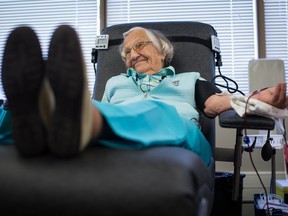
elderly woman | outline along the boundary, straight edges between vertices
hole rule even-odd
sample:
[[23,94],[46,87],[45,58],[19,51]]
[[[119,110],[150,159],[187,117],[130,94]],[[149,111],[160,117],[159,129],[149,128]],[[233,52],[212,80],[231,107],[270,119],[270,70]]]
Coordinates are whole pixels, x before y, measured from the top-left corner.
[[[21,154],[27,156],[40,155],[48,150],[52,153],[59,156],[73,156],[88,146],[90,141],[97,139],[100,144],[116,148],[142,148],[150,146],[170,144],[187,148],[193,151],[201,157],[206,165],[210,164],[211,150],[209,145],[197,126],[199,115],[196,110],[197,106],[206,116],[215,117],[220,113],[231,108],[229,96],[216,94],[219,90],[214,86],[200,77],[199,73],[193,72],[176,75],[173,67],[169,66],[173,55],[173,48],[168,39],[158,32],[137,27],[130,30],[124,34],[124,41],[120,48],[121,55],[128,69],[126,73],[111,78],[107,83],[102,102],[90,101],[87,87],[86,74],[81,51],[80,43],[75,31],[70,26],[60,26],[54,33],[51,39],[46,67],[44,67],[39,41],[33,30],[27,27],[16,28],[10,35],[6,44],[2,67],[2,79],[4,88],[13,117],[15,145]],[[280,84],[262,91],[253,97],[279,108],[286,108],[288,104],[286,93],[286,83]],[[54,100],[45,99],[45,103],[52,107],[52,111],[44,113],[44,109],[38,106],[43,98],[38,99],[42,89]],[[43,88],[46,77],[54,93],[49,92],[49,88]],[[18,65],[14,65],[17,60]]]

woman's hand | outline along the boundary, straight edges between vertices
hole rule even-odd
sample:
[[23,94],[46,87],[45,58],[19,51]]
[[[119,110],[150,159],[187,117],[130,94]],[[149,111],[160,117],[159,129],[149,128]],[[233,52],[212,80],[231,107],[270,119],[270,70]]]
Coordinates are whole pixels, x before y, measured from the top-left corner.
[[283,109],[288,107],[288,97],[286,94],[287,84],[285,83],[278,83],[278,84],[274,86],[261,91],[253,96],[251,97],[257,99],[278,108]]

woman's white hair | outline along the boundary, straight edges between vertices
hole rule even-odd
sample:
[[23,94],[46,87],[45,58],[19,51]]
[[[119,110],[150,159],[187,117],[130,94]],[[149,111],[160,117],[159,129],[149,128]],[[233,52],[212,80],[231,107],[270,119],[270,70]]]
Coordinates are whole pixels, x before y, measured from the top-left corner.
[[[164,67],[165,67],[169,66],[172,60],[174,53],[174,49],[171,43],[166,36],[159,31],[151,29],[147,29],[140,27],[134,27],[124,33],[123,34],[124,39],[132,32],[136,30],[144,30],[149,39],[157,49],[159,52],[165,56],[164,63]],[[124,44],[122,43],[120,46],[120,51],[121,55],[124,48]],[[125,59],[125,56],[123,56],[121,57]]]

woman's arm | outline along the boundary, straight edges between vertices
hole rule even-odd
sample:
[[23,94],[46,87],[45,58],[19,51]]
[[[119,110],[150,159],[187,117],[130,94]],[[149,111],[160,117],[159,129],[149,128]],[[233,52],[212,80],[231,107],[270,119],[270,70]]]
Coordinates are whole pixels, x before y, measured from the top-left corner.
[[207,116],[211,117],[215,117],[221,113],[228,110],[232,109],[232,107],[230,104],[230,96],[228,95],[219,95],[215,94],[211,96],[206,100],[204,105],[205,105],[204,111]]
[[[271,87],[259,92],[252,96],[252,98],[254,98],[269,104],[273,106],[278,108],[283,109],[288,107],[288,97],[286,94],[286,83],[278,83],[278,84],[272,87]],[[230,104],[230,96],[228,95],[220,95],[214,94],[209,97],[205,102],[205,106],[204,111],[207,116],[214,117],[223,112],[232,109],[231,105]]]

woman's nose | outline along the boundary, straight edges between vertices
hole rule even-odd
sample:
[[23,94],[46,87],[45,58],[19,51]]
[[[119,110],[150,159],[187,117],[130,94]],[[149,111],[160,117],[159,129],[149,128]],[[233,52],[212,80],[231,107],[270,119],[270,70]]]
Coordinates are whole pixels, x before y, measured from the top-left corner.
[[132,60],[137,58],[140,54],[136,51],[133,49],[131,49],[131,58]]

